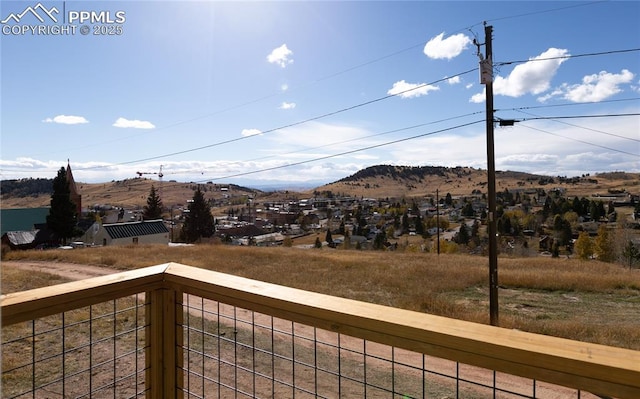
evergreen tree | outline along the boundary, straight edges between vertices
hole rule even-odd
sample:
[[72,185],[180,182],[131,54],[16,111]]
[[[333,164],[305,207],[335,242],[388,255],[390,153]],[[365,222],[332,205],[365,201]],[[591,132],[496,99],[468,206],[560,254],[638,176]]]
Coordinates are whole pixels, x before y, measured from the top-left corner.
[[445,197],[445,201],[444,201],[447,206],[451,206],[453,203],[452,197],[450,193],[447,193]]
[[191,243],[196,241],[203,237],[210,237],[214,232],[214,222],[210,207],[206,201],[199,185],[188,208],[189,212],[185,215],[185,219],[182,231],[183,237],[185,241]]
[[384,244],[386,241],[386,234],[383,229],[378,233],[377,233],[374,239],[373,245],[373,249],[378,250],[386,249],[385,248]]
[[333,245],[333,241],[332,236],[330,229],[328,229],[325,237],[325,241],[327,242],[329,246],[331,246]]
[[463,208],[461,213],[462,213],[463,216],[471,218],[475,215],[475,212],[473,208],[472,203],[468,202],[467,202]]
[[319,249],[322,248],[322,244],[319,238],[320,237],[316,237],[316,238],[315,242],[314,247]]
[[143,211],[143,220],[154,220],[162,218],[162,213],[163,205],[161,199],[158,194],[153,185],[152,184],[149,195],[147,199],[147,205],[144,206]]
[[52,230],[61,239],[63,244],[67,244],[67,239],[73,237],[77,231],[76,227],[77,219],[76,206],[70,197],[70,191],[65,168],[61,167],[53,181],[53,192],[51,196],[50,207],[49,213],[46,220],[48,228]]
[[459,231],[455,237],[455,241],[456,243],[465,245],[469,243],[470,237],[470,236],[467,225],[463,222],[460,226]]

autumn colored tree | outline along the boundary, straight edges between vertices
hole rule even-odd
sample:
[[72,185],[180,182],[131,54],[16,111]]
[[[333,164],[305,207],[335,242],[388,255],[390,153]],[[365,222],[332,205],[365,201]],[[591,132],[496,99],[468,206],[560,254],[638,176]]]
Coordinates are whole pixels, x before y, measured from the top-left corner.
[[581,259],[589,259],[594,253],[594,246],[592,241],[588,233],[583,231],[584,232],[580,232],[579,236],[575,243],[575,252],[577,256]]
[[606,262],[612,262],[615,260],[615,256],[614,243],[611,235],[606,225],[602,224],[598,229],[598,234],[595,240],[594,251],[597,256],[598,260]]

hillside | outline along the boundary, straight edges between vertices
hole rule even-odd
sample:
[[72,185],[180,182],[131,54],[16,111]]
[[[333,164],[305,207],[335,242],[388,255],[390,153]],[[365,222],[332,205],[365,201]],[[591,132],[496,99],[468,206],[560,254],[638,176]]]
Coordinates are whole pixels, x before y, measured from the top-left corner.
[[[361,197],[381,198],[392,197],[413,197],[434,196],[437,188],[442,193],[449,193],[453,196],[471,195],[476,189],[483,193],[487,193],[487,171],[468,167],[458,167],[452,168],[427,166],[419,167],[377,165],[362,170],[350,176],[333,183],[317,188],[317,192],[328,191]],[[567,195],[583,197],[596,194],[605,195],[611,191],[624,190],[634,194],[640,194],[640,173],[612,172],[580,177],[553,177],[513,171],[496,171],[496,191],[524,188],[530,189],[541,188],[547,190],[558,187],[566,190]]]
[[[201,185],[206,197],[222,204],[244,203],[248,196],[264,201],[307,197],[330,192],[335,195],[340,195],[373,198],[390,198],[434,196],[437,189],[443,195],[461,196],[487,192],[487,174],[485,170],[466,167],[449,168],[432,166],[420,167],[377,165],[362,170],[350,176],[307,192],[265,192],[235,185],[209,183]],[[496,175],[496,190],[523,188],[531,189],[540,188],[546,189],[563,188],[568,196],[580,196],[605,195],[611,192],[626,191],[636,195],[640,194],[640,173],[613,172],[580,177],[552,177],[512,171],[498,171]],[[184,205],[192,197],[196,184],[173,181],[160,181],[146,178],[135,178],[98,184],[77,183],[85,207],[97,205],[110,205],[120,207],[135,208],[144,206],[152,184],[160,191],[164,205],[168,207]],[[46,179],[26,179],[2,182],[2,209],[18,208],[47,207],[50,202],[50,193],[47,189]]]

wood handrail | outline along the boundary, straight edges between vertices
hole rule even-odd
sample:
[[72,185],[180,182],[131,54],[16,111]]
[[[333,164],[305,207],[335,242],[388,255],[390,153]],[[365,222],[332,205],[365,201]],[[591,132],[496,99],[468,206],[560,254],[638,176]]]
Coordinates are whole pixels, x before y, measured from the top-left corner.
[[50,287],[2,296],[2,321],[4,325],[57,313],[79,307],[135,293],[159,288],[192,294],[293,321],[348,335],[502,372],[620,398],[640,398],[640,351],[611,347],[490,326],[305,291],[174,263],[157,266]]
[[50,286],[19,292],[2,295],[0,297],[2,326],[4,326],[48,316],[135,294],[162,287],[165,271],[168,264],[149,267]]

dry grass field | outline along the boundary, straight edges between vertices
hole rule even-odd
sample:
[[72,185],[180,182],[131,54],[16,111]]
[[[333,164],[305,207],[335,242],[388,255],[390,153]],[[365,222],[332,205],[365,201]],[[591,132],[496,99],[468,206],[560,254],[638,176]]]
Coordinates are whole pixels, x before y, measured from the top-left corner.
[[[50,262],[69,262],[81,265],[95,265],[120,270],[125,270],[170,262],[175,262],[316,292],[483,323],[489,323],[488,298],[488,260],[479,256],[402,252],[389,252],[321,249],[237,247],[217,245],[200,245],[191,247],[139,246],[38,251],[14,251],[3,254],[3,262],[27,260]],[[499,257],[499,281],[500,323],[503,327],[640,350],[640,269],[629,270],[615,264],[569,259]],[[4,271],[3,267],[2,292],[7,293],[57,283],[57,279]]]

